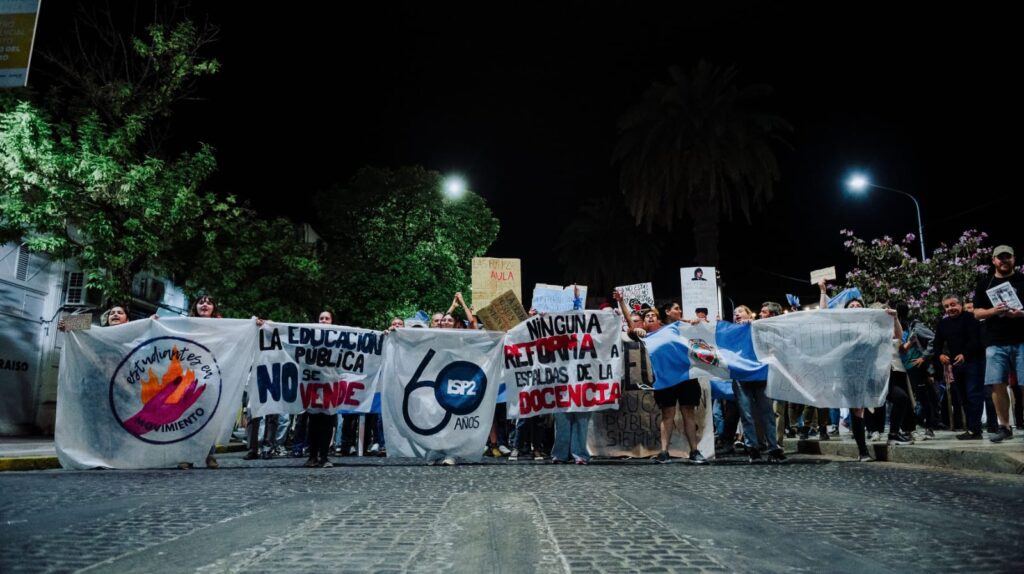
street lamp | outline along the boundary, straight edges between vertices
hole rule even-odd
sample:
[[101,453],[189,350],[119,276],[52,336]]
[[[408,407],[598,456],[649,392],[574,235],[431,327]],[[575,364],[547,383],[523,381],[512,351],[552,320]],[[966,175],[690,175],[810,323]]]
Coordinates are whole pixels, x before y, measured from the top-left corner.
[[869,179],[864,175],[860,174],[854,174],[846,181],[847,188],[853,193],[860,194],[865,192],[869,187],[898,193],[907,197],[913,201],[916,212],[919,231],[918,236],[920,242],[921,258],[922,263],[926,260],[926,254],[923,233],[923,227],[919,204],[916,198],[912,195],[904,191],[871,183]]
[[445,178],[443,185],[445,195],[450,199],[455,200],[461,198],[464,194],[466,190],[466,185],[465,180],[460,176],[456,175],[452,175]]

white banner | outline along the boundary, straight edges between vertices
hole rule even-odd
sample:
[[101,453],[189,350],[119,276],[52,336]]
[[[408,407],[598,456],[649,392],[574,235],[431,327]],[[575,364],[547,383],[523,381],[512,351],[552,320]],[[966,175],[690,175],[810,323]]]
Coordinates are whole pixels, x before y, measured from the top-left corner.
[[435,460],[448,456],[479,461],[484,450],[493,420],[499,384],[498,375],[504,333],[472,330],[400,329],[386,337],[384,365],[380,377],[383,423],[389,457],[411,457]]
[[255,320],[165,318],[135,321],[124,325],[68,333],[62,355],[58,389],[55,437],[57,455],[63,467],[77,469],[102,467],[130,469],[174,467],[178,462],[202,462],[218,438],[233,424],[241,405],[241,396],[256,354]]
[[378,374],[383,362],[382,355],[384,336],[381,332],[351,327],[315,324],[286,324],[267,321],[259,332],[259,348],[256,367],[248,397],[250,412],[255,417],[276,414],[295,414],[305,411],[313,413],[335,413],[339,411],[369,412],[372,406]]
[[609,311],[577,311],[565,313],[538,315],[510,330],[505,339],[502,379],[507,389],[507,410],[509,418],[522,418],[557,412],[597,411],[617,407],[621,393],[623,361],[618,317]]
[[708,319],[714,320],[720,311],[715,267],[689,267],[680,269],[681,290],[682,298],[681,305],[684,319],[693,319],[697,317],[695,310],[701,308],[706,309]]
[[894,320],[884,310],[868,309],[838,309],[800,312],[754,321],[752,335],[755,351],[759,359],[769,365],[767,393],[770,398],[818,407],[839,408],[879,407],[885,400],[893,351],[892,343]]

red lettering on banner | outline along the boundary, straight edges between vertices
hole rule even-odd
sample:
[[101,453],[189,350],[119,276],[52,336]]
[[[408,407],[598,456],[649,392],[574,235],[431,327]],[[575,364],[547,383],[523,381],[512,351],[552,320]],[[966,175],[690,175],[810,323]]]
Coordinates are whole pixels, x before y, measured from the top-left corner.
[[355,391],[360,391],[366,389],[365,385],[359,382],[352,382],[340,381],[336,384],[340,384],[344,390],[343,392],[338,394],[339,399],[339,403],[349,406],[359,406],[359,401],[354,398]]
[[616,403],[621,399],[621,393],[620,382],[595,382],[591,381],[572,385],[558,385],[524,390],[519,393],[519,407],[521,415],[558,409],[569,409],[575,407],[583,407],[587,408]]
[[580,351],[581,353],[589,351],[591,352],[595,352],[595,346],[592,337],[590,333],[585,333],[583,337],[580,347]]

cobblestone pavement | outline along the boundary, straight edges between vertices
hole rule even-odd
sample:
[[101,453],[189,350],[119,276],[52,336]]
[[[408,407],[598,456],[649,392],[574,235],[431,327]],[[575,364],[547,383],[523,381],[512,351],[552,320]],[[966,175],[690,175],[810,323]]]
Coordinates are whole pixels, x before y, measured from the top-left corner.
[[301,469],[301,459],[244,462],[238,454],[221,457],[222,470],[167,471],[9,472],[0,476],[0,572],[213,572],[354,571],[567,572],[788,571],[831,572],[1018,571],[1024,558],[1024,477],[933,470],[881,463],[868,464],[795,457],[787,465],[750,466],[734,457],[709,466],[613,462],[582,467],[499,461],[448,468],[381,459],[340,459],[333,469]]

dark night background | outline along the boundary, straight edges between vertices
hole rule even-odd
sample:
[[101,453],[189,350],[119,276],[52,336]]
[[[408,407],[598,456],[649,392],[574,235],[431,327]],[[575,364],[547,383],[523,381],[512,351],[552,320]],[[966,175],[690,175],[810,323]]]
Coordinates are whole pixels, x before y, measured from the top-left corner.
[[[1012,87],[1020,61],[1013,20],[999,8],[972,7],[958,12],[886,2],[764,2],[760,3],[578,2],[542,4],[425,2],[381,5],[196,2],[188,10],[194,20],[208,19],[221,27],[220,40],[207,52],[221,61],[224,70],[200,86],[199,99],[177,111],[176,141],[191,147],[198,140],[213,144],[220,167],[210,186],[248,199],[263,213],[310,220],[311,194],[345,182],[363,165],[394,167],[411,164],[464,175],[471,189],[485,198],[501,222],[501,233],[488,255],[523,259],[525,293],[537,282],[565,282],[551,246],[581,200],[618,190],[618,172],[610,163],[618,117],[655,80],[667,81],[669,64],[688,68],[701,59],[740,66],[740,83],[769,83],[776,93],[763,105],[794,124],[788,147],[778,149],[783,175],[772,202],[749,225],[740,217],[722,228],[722,267],[727,296],[752,306],[792,291],[811,301],[816,291],[806,280],[809,270],[836,264],[841,274],[850,269],[838,231],[849,227],[865,238],[917,232],[913,206],[907,198],[877,189],[861,199],[846,196],[841,185],[852,167],[866,168],[875,183],[908,191],[920,199],[929,251],[972,227],[991,233],[990,243],[1020,244],[1021,199],[1016,189],[1020,119],[1013,113],[1020,93]],[[658,298],[679,297],[678,267],[694,263],[689,230],[684,220],[675,234],[653,288]],[[71,3],[51,0],[42,4],[36,50],[67,40],[74,12]]]

